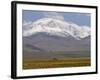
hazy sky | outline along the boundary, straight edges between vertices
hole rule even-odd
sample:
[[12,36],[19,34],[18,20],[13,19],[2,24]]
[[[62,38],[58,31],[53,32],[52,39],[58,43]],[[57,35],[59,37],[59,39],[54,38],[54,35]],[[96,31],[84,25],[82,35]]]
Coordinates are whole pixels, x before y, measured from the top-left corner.
[[82,26],[86,25],[84,26],[90,26],[91,14],[89,13],[82,13],[68,12],[50,12],[52,11],[49,12],[45,11],[41,11],[27,10],[23,10],[23,14],[22,12],[23,18],[22,16],[23,20],[23,21],[27,22],[32,21],[38,20],[38,19],[46,17],[51,17],[63,20],[74,23],[78,25]]

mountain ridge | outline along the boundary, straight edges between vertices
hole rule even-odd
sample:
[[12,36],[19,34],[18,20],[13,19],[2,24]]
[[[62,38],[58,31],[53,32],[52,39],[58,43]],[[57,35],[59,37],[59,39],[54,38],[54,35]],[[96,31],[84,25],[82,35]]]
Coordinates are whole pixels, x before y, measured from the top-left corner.
[[76,39],[76,40],[80,40],[89,36],[90,36],[90,28],[86,26],[79,26],[76,24],[67,22],[63,20],[58,20],[60,19],[56,20],[58,19],[48,18],[42,18],[40,19],[39,19],[33,22],[27,24],[23,24],[23,36],[26,37],[37,34],[38,33],[45,33],[50,35],[53,36],[66,37],[66,38],[70,36]]

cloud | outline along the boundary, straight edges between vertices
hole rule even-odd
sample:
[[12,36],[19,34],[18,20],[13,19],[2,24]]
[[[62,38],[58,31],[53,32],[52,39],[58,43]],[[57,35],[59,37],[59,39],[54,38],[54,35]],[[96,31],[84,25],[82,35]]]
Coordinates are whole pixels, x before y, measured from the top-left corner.
[[28,25],[32,23],[31,21],[25,21],[24,19],[23,23],[23,27],[24,26]]
[[30,30],[32,27],[32,22],[30,21],[23,21],[22,25],[23,31],[24,34],[24,31]]
[[62,20],[64,20],[64,18],[60,13],[54,12],[45,12],[44,15],[44,17],[57,19]]

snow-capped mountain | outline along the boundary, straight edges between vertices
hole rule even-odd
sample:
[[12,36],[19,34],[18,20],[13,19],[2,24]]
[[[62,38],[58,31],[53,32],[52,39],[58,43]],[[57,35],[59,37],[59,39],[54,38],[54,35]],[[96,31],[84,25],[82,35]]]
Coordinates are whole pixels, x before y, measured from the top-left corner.
[[23,24],[23,36],[26,37],[37,34],[38,33],[42,33],[42,32],[47,34],[50,35],[64,37],[68,38],[66,37],[70,36],[76,39],[76,40],[80,40],[89,36],[90,36],[90,27],[86,26],[80,26],[76,24],[64,21],[65,20],[61,20],[52,18],[42,18],[40,19],[39,19],[34,22],[30,22]]

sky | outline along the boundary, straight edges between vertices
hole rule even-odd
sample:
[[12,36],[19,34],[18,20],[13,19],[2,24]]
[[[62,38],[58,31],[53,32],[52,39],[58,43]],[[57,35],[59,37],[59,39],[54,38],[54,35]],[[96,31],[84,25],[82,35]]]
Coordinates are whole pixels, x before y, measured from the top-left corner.
[[90,26],[91,22],[90,24],[91,20],[90,22],[91,18],[91,14],[89,13],[82,13],[68,12],[57,12],[45,11],[41,11],[27,10],[23,10],[22,15],[22,19],[24,23],[24,21],[27,22],[33,22],[39,19],[46,17],[52,17],[58,19],[64,20],[68,22],[74,23],[80,26],[89,26],[90,28],[91,24]]

